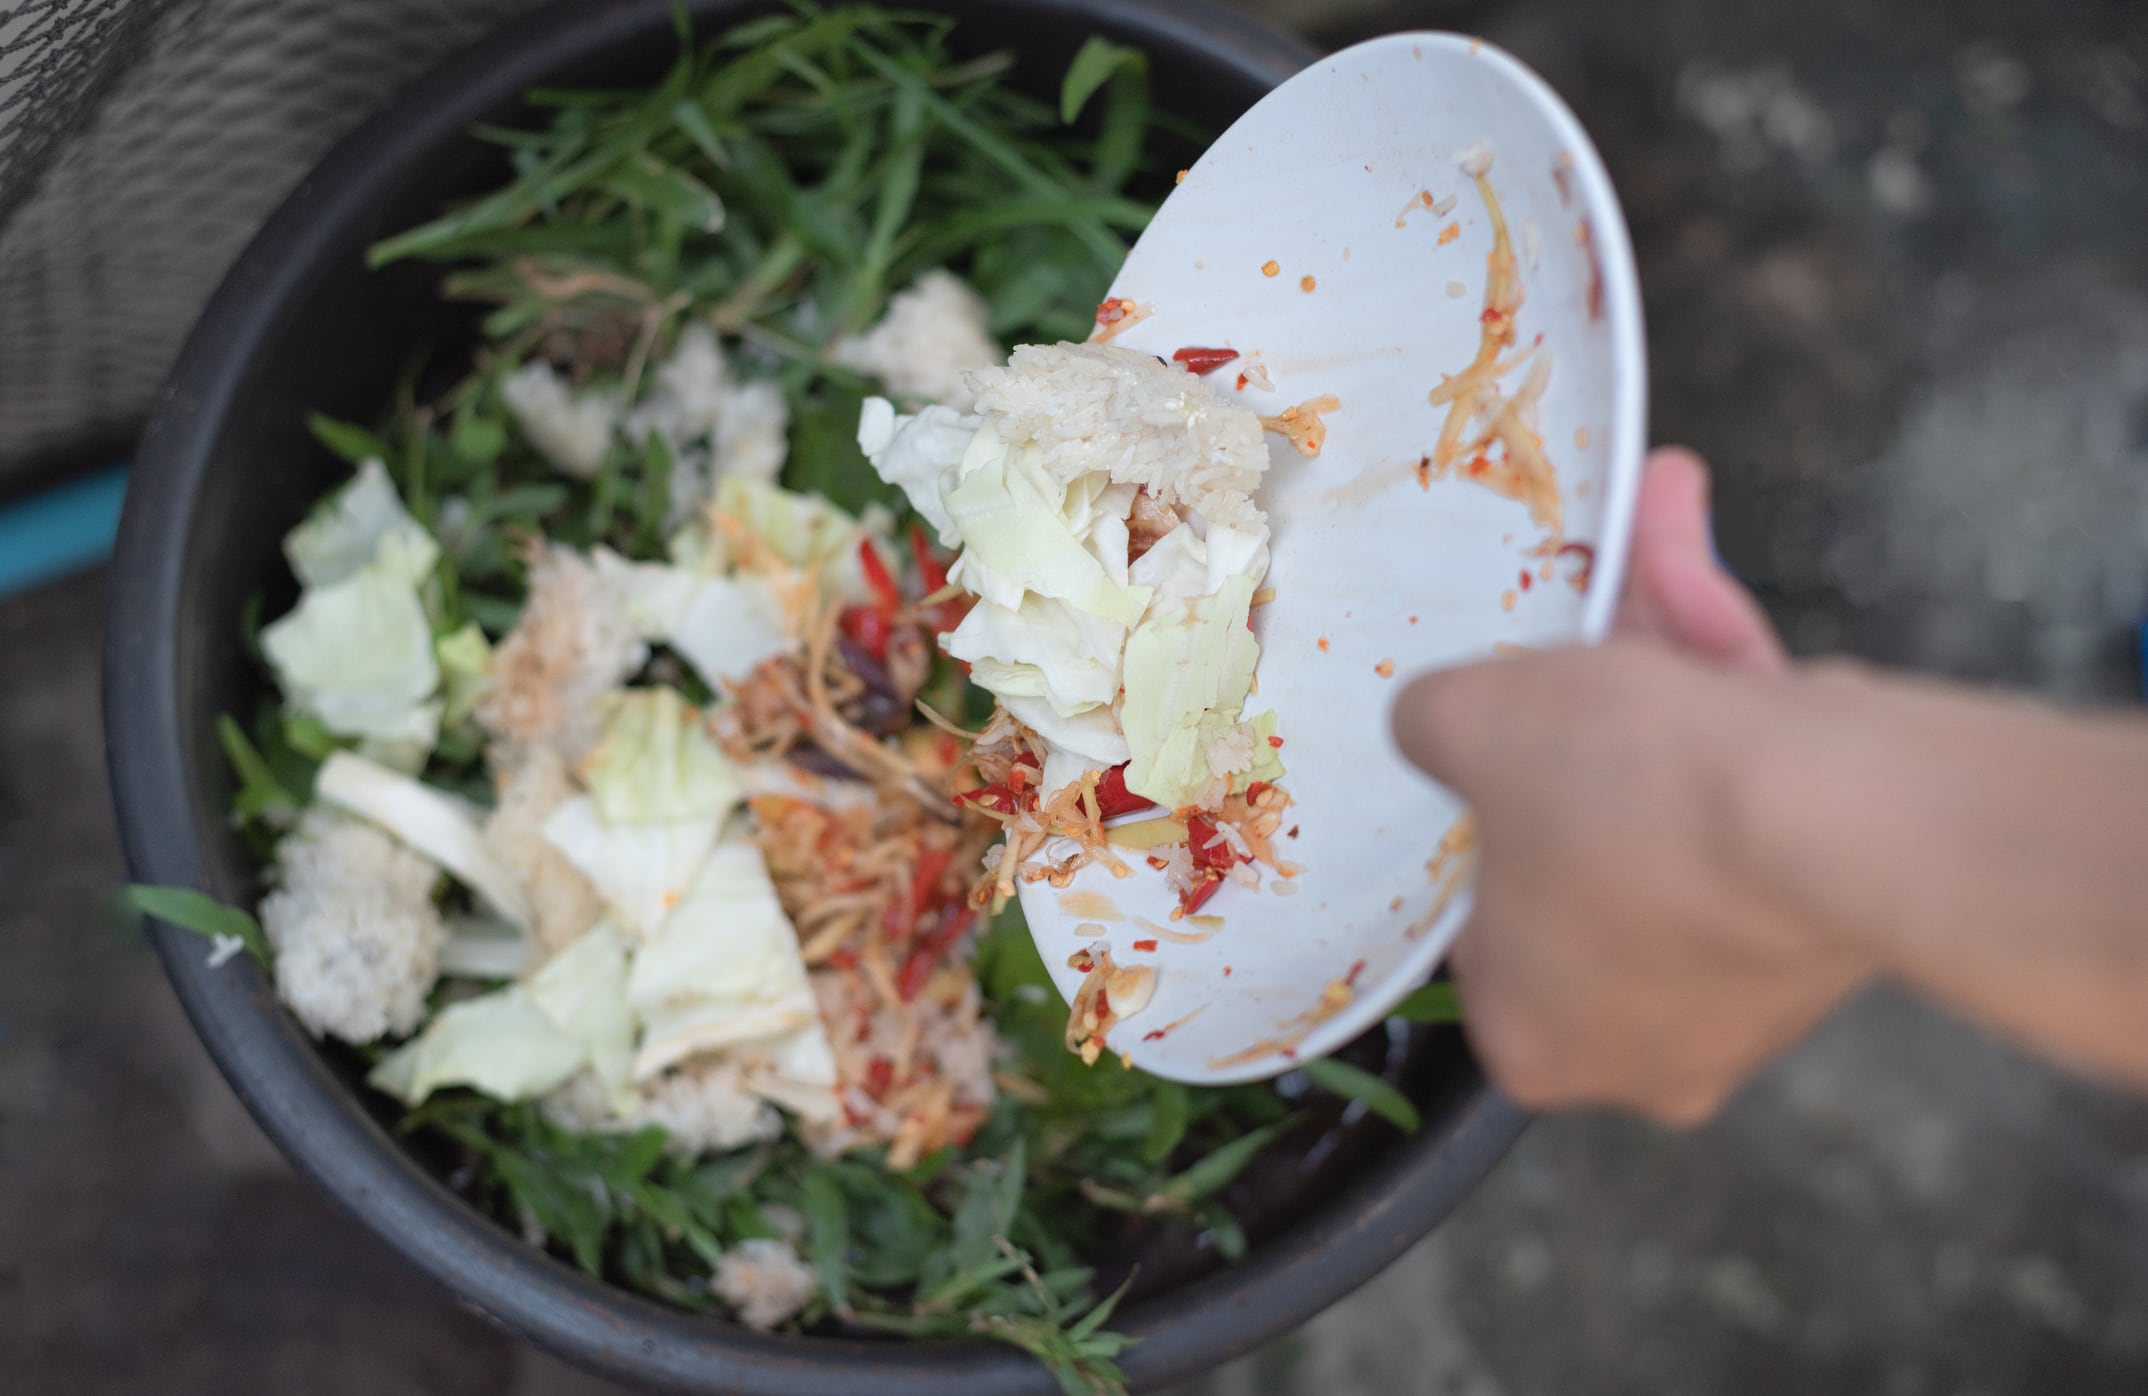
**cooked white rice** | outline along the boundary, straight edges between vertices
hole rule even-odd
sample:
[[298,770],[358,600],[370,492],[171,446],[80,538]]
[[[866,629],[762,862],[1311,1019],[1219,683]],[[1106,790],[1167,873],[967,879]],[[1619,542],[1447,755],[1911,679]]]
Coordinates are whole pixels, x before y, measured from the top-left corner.
[[1142,486],[1165,502],[1197,511],[1211,524],[1240,525],[1264,518],[1252,500],[1269,460],[1258,415],[1199,377],[1147,354],[1104,344],[1023,345],[1004,367],[976,371],[966,376],[980,412],[987,414],[1011,449],[1034,447],[1055,478],[1069,482],[1089,472],[1107,472],[1112,482]]

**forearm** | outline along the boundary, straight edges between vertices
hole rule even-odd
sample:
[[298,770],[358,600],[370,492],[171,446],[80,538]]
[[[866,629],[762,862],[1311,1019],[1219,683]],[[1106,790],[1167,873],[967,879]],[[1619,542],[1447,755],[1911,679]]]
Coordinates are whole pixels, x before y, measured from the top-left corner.
[[1739,842],[1757,880],[1777,902],[1867,955],[1884,970],[2002,1032],[2103,1075],[2148,1085],[2148,721],[2068,715],[2018,702],[1841,670],[1813,670],[1790,679],[1743,773]]

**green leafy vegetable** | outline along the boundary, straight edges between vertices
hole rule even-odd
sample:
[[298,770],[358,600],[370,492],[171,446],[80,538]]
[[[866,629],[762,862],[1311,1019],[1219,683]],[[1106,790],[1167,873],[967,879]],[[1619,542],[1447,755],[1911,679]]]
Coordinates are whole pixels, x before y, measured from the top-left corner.
[[243,822],[264,821],[286,823],[295,818],[304,801],[282,783],[236,721],[227,714],[218,717],[219,740],[241,784],[233,799],[234,812]]
[[315,412],[307,418],[308,430],[330,451],[353,466],[358,466],[369,460],[388,460],[392,454],[378,437],[361,428]]
[[255,916],[191,888],[136,885],[127,887],[124,898],[137,911],[215,942],[237,940],[251,957],[266,970],[271,964],[271,951]]
[[1399,1089],[1376,1075],[1344,1062],[1329,1058],[1304,1063],[1300,1068],[1308,1078],[1327,1091],[1362,1103],[1373,1112],[1407,1133],[1414,1133],[1422,1123],[1416,1107]]
[[1437,981],[1423,986],[1408,995],[1396,1005],[1390,1016],[1419,1024],[1441,1024],[1461,1022],[1462,1009],[1455,985],[1449,981]]
[[1087,39],[1070,64],[1062,82],[1060,97],[1060,117],[1065,124],[1074,122],[1092,95],[1115,74],[1126,68],[1146,69],[1146,55],[1140,50],[1117,44],[1093,34]]
[[1196,1201],[1214,1193],[1231,1183],[1258,1154],[1295,1121],[1286,1118],[1239,1137],[1219,1147],[1196,1163],[1168,1181],[1161,1190],[1162,1196],[1181,1201]]

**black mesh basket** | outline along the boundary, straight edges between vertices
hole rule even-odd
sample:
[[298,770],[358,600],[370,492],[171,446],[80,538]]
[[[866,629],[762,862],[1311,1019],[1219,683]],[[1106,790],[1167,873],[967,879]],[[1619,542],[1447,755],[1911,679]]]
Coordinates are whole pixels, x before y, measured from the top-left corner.
[[83,457],[121,449],[142,423],[181,341],[225,269],[261,222],[330,144],[440,57],[535,0],[25,0],[0,6],[0,495],[12,494]]

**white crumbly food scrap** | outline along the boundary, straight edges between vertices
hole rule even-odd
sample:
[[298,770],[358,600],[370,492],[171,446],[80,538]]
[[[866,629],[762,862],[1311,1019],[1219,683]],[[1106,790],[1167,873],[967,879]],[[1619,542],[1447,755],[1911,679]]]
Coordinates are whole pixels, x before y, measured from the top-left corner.
[[515,626],[493,652],[490,689],[475,711],[477,722],[492,736],[515,747],[551,742],[569,762],[578,760],[594,743],[604,721],[596,700],[631,677],[647,660],[648,650],[615,593],[587,560],[567,547],[550,547],[530,570],[527,602]]
[[671,489],[674,522],[707,502],[718,480],[737,476],[769,484],[779,475],[787,454],[788,409],[779,385],[769,380],[740,381],[734,375],[717,336],[707,324],[696,321],[684,329],[671,355],[653,369],[651,391],[626,417],[623,429],[629,445],[639,451],[653,434],[663,440],[672,458]]
[[547,1118],[560,1127],[582,1134],[633,1132],[652,1125],[665,1129],[668,1149],[683,1153],[723,1152],[774,1139],[782,1133],[782,1119],[775,1107],[745,1089],[737,1066],[721,1062],[691,1062],[642,1085],[621,1100],[594,1073],[582,1072],[546,1097],[542,1105]]
[[413,1031],[423,1020],[446,930],[430,894],[439,874],[431,863],[379,829],[330,812],[312,811],[278,849],[279,886],[260,904],[260,922],[273,951],[277,993],[309,1032],[360,1044]]
[[780,386],[772,381],[760,380],[739,385],[733,392],[713,436],[712,472],[715,479],[741,478],[773,484],[782,469],[787,455],[788,409]]
[[654,367],[652,388],[647,397],[628,414],[626,425],[630,440],[639,443],[653,432],[676,444],[706,440],[713,433],[722,417],[734,383],[717,337],[706,325],[696,323],[683,330],[671,355]]
[[714,1293],[732,1308],[740,1322],[757,1329],[773,1329],[803,1309],[820,1290],[815,1270],[801,1259],[788,1241],[771,1238],[748,1239],[724,1251],[718,1260],[711,1283]]
[[1146,354],[1103,343],[1020,346],[1004,366],[968,375],[977,406],[1011,450],[1032,450],[1051,475],[1070,484],[1082,475],[1103,471],[1112,483],[1140,485],[1168,504],[1196,511],[1210,524],[1241,526],[1265,520],[1251,500],[1270,462],[1259,416],[1205,380]]
[[501,396],[521,432],[558,471],[578,479],[592,479],[601,469],[622,414],[616,395],[604,390],[576,391],[542,358],[530,360],[500,382]]
[[967,372],[1000,364],[1003,352],[988,330],[988,309],[982,297],[959,277],[940,268],[924,274],[908,289],[893,296],[882,319],[864,334],[838,339],[831,354],[834,363],[874,377],[893,394],[967,410],[974,397],[964,377]]
[[579,793],[558,750],[548,744],[528,747],[518,764],[502,773],[499,802],[485,823],[483,839],[498,860],[520,880],[528,892],[538,962],[581,936],[601,919],[604,903],[589,879],[542,834],[543,823],[564,803]]
[[633,1115],[636,1129],[652,1123],[665,1129],[672,1148],[686,1152],[724,1151],[775,1138],[782,1133],[782,1120],[775,1107],[746,1089],[740,1068],[732,1062],[711,1061],[689,1063],[639,1087],[640,1102]]

